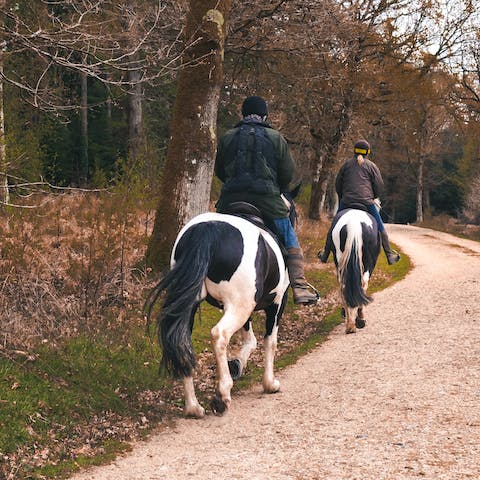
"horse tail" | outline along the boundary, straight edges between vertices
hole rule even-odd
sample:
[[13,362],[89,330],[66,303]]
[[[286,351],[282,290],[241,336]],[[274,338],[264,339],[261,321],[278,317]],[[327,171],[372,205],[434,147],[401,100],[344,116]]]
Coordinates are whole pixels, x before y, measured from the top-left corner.
[[162,348],[161,368],[176,378],[191,376],[196,364],[196,360],[191,338],[195,312],[201,300],[201,293],[208,270],[210,261],[217,242],[216,230],[207,223],[197,223],[187,229],[180,238],[182,245],[187,243],[195,247],[179,249],[177,239],[177,256],[174,265],[162,280],[154,287],[146,301],[147,318],[149,319],[154,305],[159,299],[163,291],[166,291],[165,299],[157,319],[158,340]]
[[346,224],[347,232],[347,236],[343,253],[338,266],[338,274],[341,287],[342,296],[346,303],[350,307],[354,307],[366,305],[372,301],[372,297],[367,294],[363,287],[363,277],[364,271],[362,257],[362,251],[363,243],[361,222],[355,223],[350,222]]

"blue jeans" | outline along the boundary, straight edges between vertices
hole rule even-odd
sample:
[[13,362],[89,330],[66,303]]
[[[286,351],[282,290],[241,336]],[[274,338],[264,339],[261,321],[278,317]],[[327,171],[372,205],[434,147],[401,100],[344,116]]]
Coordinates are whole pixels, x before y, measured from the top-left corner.
[[294,248],[299,248],[298,240],[294,229],[291,223],[289,218],[281,218],[273,220],[281,241],[287,249]]
[[368,213],[369,213],[376,219],[379,231],[382,232],[385,230],[384,224],[378,210],[374,204],[367,206]]
[[[381,217],[379,212],[374,204],[370,204],[372,205],[365,205],[365,207],[370,214],[374,217],[377,222],[379,232],[383,232],[385,229],[384,224]],[[338,211],[345,209],[350,207],[345,207],[341,201],[339,203]]]

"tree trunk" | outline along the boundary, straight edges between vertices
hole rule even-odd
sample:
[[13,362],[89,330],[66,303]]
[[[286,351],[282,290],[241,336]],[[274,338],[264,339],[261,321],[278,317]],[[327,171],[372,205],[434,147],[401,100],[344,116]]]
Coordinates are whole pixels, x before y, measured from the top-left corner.
[[[0,35],[0,201],[5,204],[9,204],[9,192],[7,170],[6,145],[4,108],[3,79],[4,57],[4,47],[2,38]],[[3,11],[6,5],[6,0],[0,0],[0,7]]]
[[109,92],[106,101],[106,142],[108,142],[108,144],[113,145],[114,143],[113,135],[112,112],[112,98],[110,94]]
[[333,172],[331,172],[328,179],[325,206],[324,208],[327,213],[329,217],[333,217],[338,210],[339,202],[338,196],[336,192],[334,181],[334,177]]
[[329,212],[327,209],[327,200],[329,192],[328,191],[329,187],[329,183],[332,175],[330,170],[324,178],[322,183],[320,187],[320,189],[322,193],[322,197],[320,202],[319,207],[320,212],[325,212],[328,216]]
[[420,134],[419,141],[419,147],[417,171],[416,219],[417,223],[424,221],[424,172],[428,141],[428,133],[427,122],[428,116],[427,105],[421,105],[421,122],[419,130]]
[[423,212],[423,216],[424,218],[428,218],[432,216],[432,211],[430,199],[430,191],[429,187],[424,185],[423,190],[423,206],[424,204]]
[[128,97],[128,112],[129,140],[128,144],[129,148],[129,158],[137,161],[142,143],[142,85],[140,82],[142,74],[140,70],[129,70],[128,75],[129,81],[131,85],[130,91]]
[[351,98],[352,93],[349,90],[340,104],[335,105],[337,113],[333,125],[336,127],[327,132],[318,133],[311,129],[310,132],[312,136],[315,151],[318,152],[318,162],[314,167],[317,173],[312,184],[312,192],[309,207],[309,218],[314,219],[320,219],[322,215],[323,207],[328,187],[328,180],[333,174],[339,148],[348,129],[350,122]]
[[417,176],[417,185],[416,208],[416,223],[423,222],[424,218],[423,213],[423,176],[424,158],[421,154],[418,165]]
[[312,183],[312,191],[309,206],[309,218],[320,220],[324,211],[325,201],[329,184],[329,179],[333,177],[333,171],[336,164],[337,153],[345,132],[341,133],[339,131],[335,137],[331,139],[331,143],[327,147],[323,145],[324,152],[322,159],[316,167],[319,171],[318,175]]
[[168,264],[171,249],[177,234],[181,227],[194,216],[208,210],[216,145],[216,118],[222,80],[222,74],[226,25],[230,7],[230,0],[191,0],[186,24],[186,40],[190,45],[183,58],[185,66],[179,73],[171,130],[171,137],[161,183],[160,203],[156,213],[154,227],[147,251],[147,264],[157,271]]
[[88,81],[87,74],[81,71],[81,144],[81,150],[79,172],[79,185],[84,186],[87,184],[89,160],[88,151]]
[[[321,216],[321,183],[320,176],[322,172],[323,166],[323,155],[319,154],[316,161],[314,163],[314,174],[312,179],[311,194],[310,198],[308,216],[310,219],[319,220]],[[317,154],[317,150],[314,146],[314,155]]]
[[[143,141],[143,131],[142,124],[143,120],[142,99],[143,95],[142,76],[142,71],[139,63],[140,55],[138,51],[128,55],[129,63],[127,74],[129,85],[129,89],[127,97],[128,106],[127,109],[128,133],[128,154],[129,160],[137,161]],[[126,15],[123,21],[125,32],[128,33],[126,45],[124,45],[125,51],[130,51],[141,36],[139,32],[139,11],[134,7],[138,7],[134,1],[130,0],[125,0]]]

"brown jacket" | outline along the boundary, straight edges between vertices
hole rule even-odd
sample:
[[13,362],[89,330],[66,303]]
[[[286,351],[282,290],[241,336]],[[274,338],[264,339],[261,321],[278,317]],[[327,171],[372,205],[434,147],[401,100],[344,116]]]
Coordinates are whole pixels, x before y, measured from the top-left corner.
[[346,161],[341,167],[337,175],[335,185],[338,196],[344,207],[354,204],[370,205],[374,203],[374,199],[380,196],[383,191],[384,185],[380,171],[374,163],[365,157],[361,165],[357,160],[357,156]]

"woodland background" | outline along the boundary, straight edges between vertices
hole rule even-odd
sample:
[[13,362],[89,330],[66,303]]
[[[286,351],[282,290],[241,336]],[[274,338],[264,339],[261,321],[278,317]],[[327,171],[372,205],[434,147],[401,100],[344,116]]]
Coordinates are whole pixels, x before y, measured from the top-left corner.
[[336,204],[333,181],[338,165],[350,155],[352,142],[361,137],[368,138],[386,183],[382,212],[388,222],[421,222],[433,216],[452,217],[464,223],[480,224],[480,41],[478,0],[436,0],[216,1],[0,0],[0,172],[2,209],[0,271],[1,345],[23,345],[89,328],[92,317],[115,322],[137,309],[152,270],[160,271],[167,262],[173,239],[186,220],[211,207],[219,192],[219,183],[212,179],[216,137],[238,121],[240,104],[246,95],[257,94],[268,100],[271,124],[286,136],[297,164],[297,181],[303,181],[303,216],[327,224]]
[[[148,292],[167,264],[176,233],[190,217],[213,208],[221,186],[212,176],[217,138],[239,120],[241,101],[250,94],[260,95],[268,101],[271,124],[285,135],[298,167],[295,182],[302,181],[299,234],[307,261],[307,279],[321,291],[322,301],[310,311],[295,309],[290,301],[282,322],[278,355],[292,358],[316,343],[342,317],[329,315],[336,305],[334,264],[318,265],[316,258],[337,203],[332,183],[339,165],[350,156],[353,142],[362,136],[372,144],[373,158],[382,171],[386,185],[383,214],[387,222],[435,223],[442,228],[459,226],[464,232],[480,231],[480,0],[151,0],[0,0],[0,479],[49,478],[107,458],[154,425],[181,412],[180,396],[172,383],[158,374],[159,347],[146,334],[142,306]],[[220,312],[205,308],[194,330],[195,349],[202,355],[203,391],[214,382],[213,358],[208,349],[209,331]],[[401,277],[410,269],[406,255],[390,270],[381,256],[375,276],[377,287]]]

